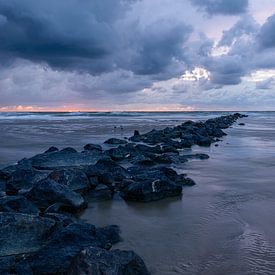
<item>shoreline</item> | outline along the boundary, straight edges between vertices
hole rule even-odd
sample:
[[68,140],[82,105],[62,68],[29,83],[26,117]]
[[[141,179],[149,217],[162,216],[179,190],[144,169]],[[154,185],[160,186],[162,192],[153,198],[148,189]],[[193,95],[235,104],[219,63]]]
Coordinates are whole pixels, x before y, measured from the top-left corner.
[[[240,115],[233,115],[215,119],[211,119],[204,123],[196,122],[188,122],[178,126],[157,131],[152,131],[143,135],[136,132],[134,136],[129,139],[130,143],[125,140],[111,139],[106,143],[115,147],[104,151],[96,145],[86,145],[84,152],[80,153],[71,148],[66,148],[60,151],[56,148],[52,148],[47,152],[31,158],[20,161],[17,166],[3,169],[4,173],[0,176],[2,180],[6,182],[8,187],[7,192],[10,197],[20,197],[24,197],[40,211],[40,219],[53,219],[47,216],[55,216],[55,225],[62,226],[62,234],[55,228],[55,234],[60,233],[61,238],[68,227],[74,227],[75,222],[67,221],[64,227],[64,211],[77,211],[85,207],[85,201],[81,199],[81,193],[91,192],[100,197],[111,198],[115,192],[120,192],[125,200],[131,200],[145,202],[181,194],[182,186],[195,184],[184,175],[179,175],[167,166],[176,162],[185,162],[188,158],[180,156],[177,152],[182,148],[190,147],[194,144],[209,146],[224,135],[222,130],[233,124]],[[46,265],[44,260],[43,264],[36,259],[53,249],[53,244],[50,240],[46,245],[48,251],[39,248],[33,256],[12,264],[19,264],[36,271]],[[79,265],[79,260],[88,261],[87,256],[89,252],[79,255],[74,267]],[[56,202],[51,201],[53,196],[46,198],[40,195],[46,190],[55,195]],[[125,169],[121,164],[126,161],[132,165],[133,169]],[[143,272],[138,274],[146,274],[145,268],[133,254]],[[81,185],[75,181],[79,178],[83,179]],[[26,214],[12,214],[21,218]],[[105,257],[112,257],[104,249]],[[65,245],[71,247],[75,245],[62,243],[61,247]],[[112,235],[116,235],[116,230],[112,228]],[[205,158],[208,156],[192,156],[191,157]],[[20,212],[20,209],[11,209],[15,212]],[[58,189],[61,185],[68,188]],[[106,236],[106,231],[99,233]],[[119,262],[117,254],[114,258]],[[79,225],[83,231],[84,225]],[[131,141],[138,144],[131,145]],[[76,229],[72,234],[77,234]],[[69,183],[63,179],[69,179]],[[23,177],[25,182],[21,183]],[[11,215],[7,214],[10,220]],[[76,250],[81,250],[79,246]],[[97,164],[90,165],[93,162]]]

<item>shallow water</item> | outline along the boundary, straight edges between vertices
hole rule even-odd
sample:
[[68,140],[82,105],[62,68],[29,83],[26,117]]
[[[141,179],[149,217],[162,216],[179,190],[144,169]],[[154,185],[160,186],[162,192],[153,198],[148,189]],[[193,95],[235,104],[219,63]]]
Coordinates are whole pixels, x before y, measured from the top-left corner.
[[[124,241],[115,247],[137,251],[142,256],[150,270],[154,274],[207,274],[211,275],[230,274],[274,274],[275,268],[275,166],[275,113],[249,113],[249,117],[241,120],[247,124],[243,126],[236,125],[226,130],[228,134],[217,147],[213,146],[209,148],[193,147],[191,151],[210,154],[210,160],[193,160],[176,168],[180,171],[186,173],[197,182],[197,186],[185,188],[181,198],[173,198],[151,203],[127,203],[122,200],[107,201],[90,203],[82,217],[90,222],[99,226],[118,224],[121,228]],[[101,117],[66,119],[10,119],[0,119],[1,127],[6,129],[1,136],[1,151],[5,149],[1,157],[2,164],[17,160],[21,156],[38,152],[45,149],[50,145],[81,146],[90,141],[102,141],[111,135],[121,136],[128,135],[136,128],[144,132],[148,129],[178,124],[182,120],[191,119],[204,119],[221,114],[218,113],[173,114],[153,115],[147,114],[142,117],[138,115],[126,117],[120,115]],[[114,125],[123,125],[124,130],[114,129]],[[66,133],[64,129],[68,129],[72,133]]]

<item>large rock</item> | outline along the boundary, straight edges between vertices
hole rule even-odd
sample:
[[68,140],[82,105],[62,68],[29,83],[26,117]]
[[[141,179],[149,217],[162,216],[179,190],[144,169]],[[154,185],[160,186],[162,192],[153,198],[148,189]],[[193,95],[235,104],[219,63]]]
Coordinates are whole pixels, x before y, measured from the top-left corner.
[[88,167],[85,171],[90,180],[90,183],[95,187],[99,184],[103,184],[111,186],[114,186],[117,181],[121,181],[122,180],[129,175],[125,169],[114,161],[109,158],[104,158],[99,160],[96,164]]
[[142,181],[133,183],[124,188],[121,193],[121,196],[126,200],[132,201],[147,202],[163,199],[167,197],[178,196],[181,194],[182,190],[182,186],[175,184],[171,183],[168,181],[158,179],[153,181],[147,180]]
[[66,168],[62,169],[57,169],[53,171],[49,174],[48,178],[53,180],[57,182],[62,185],[66,186],[73,191],[80,192],[84,192],[89,190],[90,188],[90,184],[89,180],[87,176],[83,171],[82,169],[78,168]]
[[123,251],[119,250],[107,251],[103,249],[93,247],[89,247],[81,251],[74,259],[72,263],[69,271],[69,275],[133,275],[150,275],[143,261],[137,254],[132,251]]
[[19,166],[16,166],[14,171],[11,173],[6,186],[6,192],[9,194],[16,194],[20,191],[25,192],[29,190],[33,187],[35,183],[47,177],[48,173],[46,172],[42,172],[38,170],[31,167],[22,167],[21,165],[17,165]]
[[39,154],[31,158],[27,159],[23,159],[20,164],[28,165],[27,164],[40,170],[53,170],[59,168],[70,167],[81,166],[85,166],[90,165],[96,163],[96,161],[102,157],[102,153],[96,150],[90,151],[86,151],[79,153],[74,149],[69,147],[63,149],[59,151],[47,152],[48,153]]
[[41,250],[22,261],[19,265],[21,269],[29,269],[35,274],[67,274],[73,258],[82,250],[86,247],[92,246],[107,249],[111,248],[112,244],[113,244],[120,240],[118,227],[114,226],[110,226],[105,228],[96,228],[92,225],[84,223],[73,223],[60,230],[51,237],[46,245]]
[[35,184],[33,188],[25,195],[29,200],[33,202],[41,209],[45,209],[51,205],[57,203],[61,203],[64,211],[71,211],[73,212],[81,210],[86,207],[86,203],[81,195],[69,189],[67,186],[60,184],[53,180],[49,179],[45,179]]
[[1,198],[0,199],[0,212],[14,212],[30,214],[38,214],[39,212],[38,208],[31,202],[27,200],[24,196],[6,196]]
[[9,177],[9,174],[6,173],[0,170],[0,197],[5,196],[6,192],[6,187],[7,181]]
[[0,257],[10,255],[14,255],[26,253],[35,252],[39,250],[44,245],[48,238],[55,228],[56,224],[54,220],[33,215],[14,213],[0,213]]
[[89,151],[102,151],[102,146],[97,144],[87,144],[84,146],[84,150]]

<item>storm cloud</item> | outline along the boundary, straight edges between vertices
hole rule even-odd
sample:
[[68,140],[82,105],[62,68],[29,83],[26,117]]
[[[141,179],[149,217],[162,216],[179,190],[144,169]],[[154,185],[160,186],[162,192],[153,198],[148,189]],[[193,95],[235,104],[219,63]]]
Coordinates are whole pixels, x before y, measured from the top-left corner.
[[168,106],[181,106],[193,108],[204,108],[204,104],[210,106],[234,104],[234,99],[251,105],[255,96],[259,97],[258,90],[264,92],[263,104],[267,104],[267,97],[275,88],[275,5],[267,6],[264,14],[261,9],[261,21],[255,10],[255,0],[177,0],[173,1],[163,0],[48,0],[0,0],[0,107],[22,105],[53,107],[75,104],[87,108],[96,106],[101,109],[117,109],[121,106],[148,106],[153,103]]
[[220,14],[225,15],[237,15],[246,12],[246,11],[248,7],[248,0],[191,0],[192,3],[209,14],[210,15],[216,15]]

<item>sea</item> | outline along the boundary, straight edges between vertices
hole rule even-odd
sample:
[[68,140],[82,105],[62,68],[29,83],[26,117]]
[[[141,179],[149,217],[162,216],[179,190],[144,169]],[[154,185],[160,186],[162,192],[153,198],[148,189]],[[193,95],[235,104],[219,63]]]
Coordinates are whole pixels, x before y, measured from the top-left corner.
[[[118,249],[134,250],[142,257],[152,274],[225,275],[275,274],[275,112],[242,112],[249,116],[240,120],[245,126],[236,124],[225,130],[228,135],[222,139],[218,146],[204,147],[194,146],[190,149],[186,149],[184,153],[206,153],[211,157],[206,160],[192,160],[174,168],[181,173],[185,173],[197,182],[195,186],[184,188],[182,196],[149,203],[130,203],[118,198],[111,201],[91,202],[80,218],[99,226],[114,224],[120,225],[123,241],[113,247]],[[80,151],[86,143],[101,143],[109,137],[125,138],[131,136],[134,130],[144,133],[153,129],[159,129],[180,124],[188,120],[201,121],[218,116],[227,114],[231,112],[117,112],[95,113],[0,113],[0,167],[14,164],[19,160],[44,151],[51,146],[62,148],[70,146]]]

